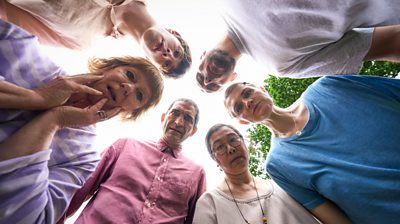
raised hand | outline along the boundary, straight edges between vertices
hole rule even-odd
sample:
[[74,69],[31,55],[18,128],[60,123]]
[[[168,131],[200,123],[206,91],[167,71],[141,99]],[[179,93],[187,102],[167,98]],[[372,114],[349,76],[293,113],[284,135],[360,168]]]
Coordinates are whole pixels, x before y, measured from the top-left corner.
[[100,79],[104,76],[91,73],[88,74],[84,74],[72,76],[65,76],[59,77],[33,90],[34,94],[33,95],[32,103],[34,103],[37,108],[35,109],[49,109],[58,106],[62,105],[70,98],[73,93],[85,93],[93,95],[103,95],[100,91],[93,89],[87,85]]
[[84,108],[79,108],[71,106],[60,106],[52,109],[48,112],[53,114],[56,122],[59,128],[70,127],[78,127],[91,125],[96,123],[102,121],[106,120],[115,116],[121,111],[121,108],[115,108],[108,110],[101,110],[101,109],[107,101],[107,99],[103,99],[99,101],[94,105]]

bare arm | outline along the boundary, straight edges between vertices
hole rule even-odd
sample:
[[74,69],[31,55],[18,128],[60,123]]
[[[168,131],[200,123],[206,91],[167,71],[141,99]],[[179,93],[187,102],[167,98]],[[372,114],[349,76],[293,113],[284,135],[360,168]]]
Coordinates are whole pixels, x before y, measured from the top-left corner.
[[85,74],[81,75],[59,77],[35,89],[27,89],[6,81],[0,81],[0,109],[14,109],[37,110],[49,109],[58,106],[63,105],[70,97],[73,93],[82,92],[95,95],[101,95],[102,93],[86,85],[103,77],[99,75]]
[[[87,126],[99,122],[100,118],[96,113],[105,104],[106,100],[104,98],[91,107],[82,109],[69,106],[61,106],[45,112],[34,119],[4,141],[0,143],[0,161],[6,160],[23,156],[30,155],[49,148],[54,135],[58,129],[65,127],[70,127]],[[120,108],[114,108],[114,109],[107,111],[108,117],[112,117],[119,113]]]
[[316,218],[324,224],[351,224],[351,222],[348,218],[336,205],[331,202],[328,201],[310,211]]
[[378,27],[374,29],[372,41],[369,51],[363,60],[384,60],[396,62],[400,62],[400,25],[396,25],[393,26]]

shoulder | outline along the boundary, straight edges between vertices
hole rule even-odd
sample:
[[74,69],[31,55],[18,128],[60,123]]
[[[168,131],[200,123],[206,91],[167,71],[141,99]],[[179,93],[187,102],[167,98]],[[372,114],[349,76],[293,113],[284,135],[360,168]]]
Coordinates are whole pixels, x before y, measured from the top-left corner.
[[205,207],[211,207],[209,206],[216,207],[214,206],[217,201],[221,200],[222,197],[215,188],[214,189],[208,190],[202,194],[199,198],[197,203],[201,203],[199,204]]

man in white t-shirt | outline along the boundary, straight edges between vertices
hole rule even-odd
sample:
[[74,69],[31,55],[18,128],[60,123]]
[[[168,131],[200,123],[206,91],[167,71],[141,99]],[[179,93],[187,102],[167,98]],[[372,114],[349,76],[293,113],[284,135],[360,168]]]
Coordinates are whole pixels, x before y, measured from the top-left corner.
[[400,18],[398,14],[400,7],[400,0],[385,0],[381,1],[367,0],[323,0],[319,1],[299,0],[264,1],[256,0],[222,0],[223,17],[227,25],[227,33],[215,48],[205,54],[196,75],[196,79],[200,87],[207,92],[213,92],[219,90],[226,83],[236,78],[236,73],[234,73],[235,64],[242,54],[247,54],[267,69],[270,74],[298,78],[337,74],[348,74],[357,73],[364,60],[379,60],[400,61],[400,24]]

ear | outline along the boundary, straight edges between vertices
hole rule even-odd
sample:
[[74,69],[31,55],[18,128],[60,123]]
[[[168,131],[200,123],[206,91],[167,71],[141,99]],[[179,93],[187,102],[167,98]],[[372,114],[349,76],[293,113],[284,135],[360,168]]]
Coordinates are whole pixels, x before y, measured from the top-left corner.
[[162,113],[161,117],[161,121],[164,122],[166,114],[164,113]]
[[249,122],[244,120],[239,120],[240,125],[241,124],[245,124],[245,125],[249,124]]
[[205,57],[206,53],[206,51],[204,51],[201,56],[200,59],[201,60]]
[[193,136],[197,131],[198,130],[196,126],[194,129],[193,127],[193,129],[190,136]]
[[235,72],[233,72],[229,80],[230,81],[232,81],[236,79],[237,77],[237,73]]
[[265,86],[261,86],[259,87],[263,92],[267,92],[267,90],[263,87]]

